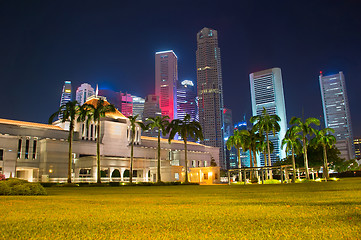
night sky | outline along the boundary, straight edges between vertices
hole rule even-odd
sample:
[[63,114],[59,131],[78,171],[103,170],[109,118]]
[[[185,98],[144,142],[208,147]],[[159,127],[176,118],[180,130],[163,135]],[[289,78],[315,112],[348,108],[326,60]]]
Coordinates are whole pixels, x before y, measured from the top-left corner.
[[73,84],[73,92],[81,83],[87,82],[94,86],[98,83],[100,89],[105,88],[126,92],[144,97],[148,94],[154,93],[154,52],[172,49],[178,55],[179,80],[189,79],[196,82],[196,33],[204,27],[209,27],[218,31],[221,52],[225,106],[232,109],[234,122],[240,121],[245,113],[248,119],[251,115],[249,73],[273,67],[280,67],[282,71],[288,122],[292,116],[317,117],[323,117],[322,106],[318,77],[321,70],[327,75],[344,71],[351,110],[354,135],[361,136],[361,113],[359,105],[361,82],[361,5],[359,0],[291,1],[251,0],[245,1],[134,1],[72,1],[0,0],[0,57],[1,103],[0,118],[4,118],[38,122],[47,122],[49,116],[58,109],[62,86],[65,80],[71,80]]

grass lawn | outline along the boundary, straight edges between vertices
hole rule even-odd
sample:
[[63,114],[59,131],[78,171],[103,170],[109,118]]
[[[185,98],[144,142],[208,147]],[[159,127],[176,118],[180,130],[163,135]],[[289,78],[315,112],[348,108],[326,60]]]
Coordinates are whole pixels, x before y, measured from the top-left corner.
[[48,196],[0,196],[0,210],[1,214],[0,229],[0,239],[163,239],[262,239],[361,239],[361,178],[343,179],[339,182],[290,184],[286,185],[180,186],[107,187],[57,188],[47,188]]

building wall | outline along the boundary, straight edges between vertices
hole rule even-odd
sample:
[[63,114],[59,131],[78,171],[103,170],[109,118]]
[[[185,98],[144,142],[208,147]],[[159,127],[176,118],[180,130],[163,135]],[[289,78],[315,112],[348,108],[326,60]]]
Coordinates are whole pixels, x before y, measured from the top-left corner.
[[[7,177],[14,176],[16,171],[17,176],[32,181],[66,181],[68,165],[68,142],[64,139],[69,132],[53,126],[57,129],[44,129],[44,127],[34,127],[27,129],[22,126],[0,124],[0,149],[4,150],[3,159],[0,163],[1,170]],[[117,119],[106,117],[101,120],[100,144],[101,158],[101,168],[107,175],[109,181],[115,169],[120,170],[121,178],[115,180],[129,180],[124,176],[130,167],[130,137],[129,120],[125,117]],[[76,123],[73,145],[73,163],[72,176],[76,181],[89,180],[96,181],[97,174],[96,155],[96,138],[84,138],[82,133],[83,123]],[[136,136],[134,148],[134,168],[137,172],[136,181],[152,181],[156,179],[157,169],[157,138],[141,137],[141,128],[136,130]],[[175,181],[182,178],[182,172],[185,172],[184,165],[184,142],[174,140],[170,145],[167,139],[162,139],[161,144],[162,181]],[[219,165],[219,149],[195,143],[188,143],[188,166],[192,168],[191,162],[195,161],[200,163],[197,167],[208,167],[213,158]],[[31,134],[35,134],[38,142],[36,159],[25,159],[23,150],[20,158],[17,158],[18,139],[35,139]]]
[[171,121],[172,120],[177,118],[177,88],[178,76],[177,61],[177,57],[173,51],[171,50],[167,51],[157,52],[155,55],[155,94],[160,97],[159,101],[163,116],[168,115]]
[[227,168],[224,155],[224,138],[223,127],[224,123],[223,114],[223,92],[222,79],[221,62],[220,49],[218,46],[218,34],[216,30],[208,28],[203,28],[197,35],[197,49],[196,53],[197,75],[197,89],[199,101],[198,106],[199,121],[203,130],[204,139],[203,144],[220,148],[220,166],[223,170]]
[[347,160],[355,157],[354,153],[353,140],[351,117],[350,112],[346,88],[345,78],[342,71],[337,74],[325,76],[321,73],[319,77],[323,108],[324,113],[325,127],[333,128],[335,131],[334,135],[337,141],[336,146],[340,151],[341,153],[340,157]]
[[[260,115],[265,107],[269,115],[274,114],[278,115],[282,119],[279,123],[280,127],[280,131],[274,137],[272,133],[269,136],[270,141],[272,141],[275,149],[273,154],[271,154],[271,162],[273,163],[279,159],[282,159],[286,157],[285,149],[282,149],[281,144],[287,130],[287,123],[284,97],[282,77],[281,70],[280,68],[273,68],[249,74],[250,76],[251,96],[252,108],[252,112],[253,116]],[[263,157],[259,158],[258,156],[258,163],[260,166],[264,166],[264,161]]]

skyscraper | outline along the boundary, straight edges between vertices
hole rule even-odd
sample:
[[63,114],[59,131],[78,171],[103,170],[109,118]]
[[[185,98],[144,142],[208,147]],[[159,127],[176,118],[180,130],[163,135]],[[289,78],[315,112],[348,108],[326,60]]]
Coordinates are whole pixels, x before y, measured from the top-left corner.
[[187,113],[191,116],[191,121],[195,120],[196,118],[197,111],[196,100],[196,90],[194,85],[192,81],[188,80],[183,80],[185,81],[180,82],[177,89],[177,118],[182,119],[184,118]]
[[361,138],[354,138],[354,143],[355,153],[355,157],[357,160],[361,160]]
[[95,95],[95,92],[91,85],[87,83],[84,83],[80,85],[81,86],[77,88],[76,93],[76,101],[80,104],[78,105],[83,105],[90,96]]
[[335,136],[337,141],[335,145],[341,151],[340,157],[348,160],[354,158],[353,136],[352,131],[351,119],[349,106],[346,88],[345,79],[342,71],[336,74],[325,76],[320,72],[319,80],[322,98],[324,117],[325,127],[332,128],[335,130],[334,136]]
[[[279,68],[273,68],[249,74],[250,76],[251,97],[252,105],[252,112],[253,116],[260,115],[265,107],[267,112],[270,115],[274,114],[278,115],[281,119],[279,123],[280,127],[280,131],[274,137],[273,134],[269,134],[269,140],[273,143],[274,147],[274,151],[271,155],[271,164],[278,160],[286,157],[286,153],[282,147],[281,143],[284,137],[287,130],[287,123],[285,105],[281,69]],[[261,166],[264,166],[264,158],[261,153],[261,156],[258,160]]]
[[127,93],[117,92],[112,90],[106,89],[101,89],[97,95],[106,97],[107,101],[115,106],[124,116],[128,117],[134,114],[132,113],[133,108],[132,104],[132,99],[131,95]]
[[204,28],[199,32],[197,34],[197,49],[196,53],[197,75],[197,91],[199,100],[198,107],[199,120],[203,130],[204,139],[203,144],[220,148],[220,166],[222,169],[226,169],[226,165],[224,155],[224,139],[223,126],[224,122],[223,115],[223,94],[222,79],[221,62],[220,49],[218,46],[218,35],[217,31],[209,28]]
[[[65,81],[63,86],[62,93],[61,97],[60,106],[64,105],[68,102],[72,100],[72,94],[71,81],[67,80],[68,81]],[[63,115],[60,113],[58,117],[60,118],[58,119],[62,119]]]
[[226,108],[225,107],[223,111],[224,121],[224,142],[225,150],[224,148],[227,169],[234,168],[236,167],[232,164],[235,161],[237,161],[237,156],[235,148],[232,147],[231,150],[228,150],[226,146],[226,143],[230,136],[231,137],[233,134],[234,128],[233,126],[232,113],[231,109]]
[[156,52],[155,57],[155,93],[160,99],[160,107],[162,111],[162,115],[168,115],[170,118],[170,120],[177,118],[177,101],[176,97],[177,93],[178,71],[177,66],[177,57],[173,51],[169,49],[169,51]]
[[145,99],[143,98],[132,95],[131,96],[133,100],[133,116],[138,115],[138,119],[142,120],[143,119],[143,115]]
[[[162,114],[159,102],[159,96],[151,94],[145,98],[145,99],[143,115],[143,123],[147,123],[147,119],[150,117],[154,118],[158,116],[161,116]],[[152,129],[154,130],[145,130],[143,134],[143,135],[153,137],[157,137],[157,129]]]

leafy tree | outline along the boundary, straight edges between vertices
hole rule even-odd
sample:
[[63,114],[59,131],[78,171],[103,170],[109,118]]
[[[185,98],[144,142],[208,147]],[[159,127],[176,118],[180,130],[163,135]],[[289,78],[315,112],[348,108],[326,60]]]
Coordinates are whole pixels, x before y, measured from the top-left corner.
[[139,126],[143,129],[147,129],[146,128],[142,122],[138,121],[137,120],[138,115],[134,115],[136,116],[129,116],[128,118],[130,122],[130,126],[131,142],[131,150],[130,167],[130,174],[129,172],[130,184],[134,183],[133,182],[133,167],[134,149],[134,143],[135,135],[137,128],[137,126]]
[[[268,166],[272,166],[271,159],[271,151],[270,147],[269,134],[272,133],[275,137],[276,133],[280,131],[280,126],[278,122],[282,120],[280,118],[279,116],[274,114],[270,115],[267,112],[266,108],[263,108],[262,114],[258,116],[254,116],[250,118],[251,123],[255,123],[254,127],[258,130],[261,135],[265,134],[266,138],[267,147],[268,161]],[[270,178],[272,178],[272,171],[270,171]],[[267,164],[265,161],[265,165]]]
[[334,130],[331,128],[325,128],[319,131],[315,131],[315,137],[311,140],[311,144],[317,147],[318,146],[322,146],[323,150],[323,160],[324,158],[323,168],[324,176],[326,180],[326,182],[329,177],[328,163],[327,156],[327,148],[331,148],[336,142],[336,138],[330,133],[334,133]]
[[295,183],[296,172],[296,168],[295,153],[298,152],[301,147],[301,144],[299,139],[295,130],[295,128],[294,126],[287,130],[287,131],[283,140],[282,141],[282,147],[286,145],[286,152],[287,152],[291,151],[292,155],[292,161],[293,171],[292,182]]
[[49,120],[49,124],[52,124],[54,118],[60,114],[64,115],[63,116],[61,120],[63,123],[67,121],[71,122],[70,123],[69,130],[68,142],[69,144],[68,155],[68,177],[67,182],[71,184],[71,179],[72,159],[72,145],[74,132],[74,128],[77,114],[79,113],[79,107],[77,102],[75,101],[69,101],[64,105],[60,106],[60,107],[57,112],[54,113],[50,116]]
[[187,148],[187,141],[188,137],[192,138],[196,141],[200,140],[204,140],[203,139],[202,129],[200,123],[196,121],[190,121],[191,117],[187,113],[183,120],[177,119],[172,120],[170,124],[169,124],[167,128],[167,132],[169,132],[169,138],[168,140],[170,144],[174,137],[177,133],[178,133],[181,138],[182,138],[184,142],[185,158],[185,182],[187,183],[189,182],[188,177],[188,169]]
[[100,162],[100,146],[101,126],[100,121],[107,113],[111,113],[116,111],[115,106],[102,99],[98,99],[95,105],[86,103],[84,104],[80,107],[80,114],[78,120],[82,122],[86,122],[87,128],[89,124],[92,120],[95,124],[96,122],[97,132],[97,139],[96,137],[97,145],[97,183],[101,183]]
[[164,137],[166,134],[166,129],[169,124],[169,116],[156,116],[155,118],[151,117],[147,119],[149,122],[146,126],[145,128],[148,129],[158,129],[158,146],[157,150],[158,154],[157,173],[157,182],[161,182],[161,168],[160,149],[160,140],[161,132]]
[[304,162],[304,166],[306,171],[306,178],[309,179],[308,160],[307,150],[308,146],[308,136],[312,136],[315,131],[316,130],[309,125],[313,124],[318,126],[320,125],[320,121],[318,119],[314,118],[308,118],[304,121],[303,121],[299,118],[294,117],[290,120],[290,124],[295,125],[294,127],[294,131],[298,134],[299,134],[302,141],[303,149]]

